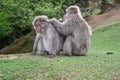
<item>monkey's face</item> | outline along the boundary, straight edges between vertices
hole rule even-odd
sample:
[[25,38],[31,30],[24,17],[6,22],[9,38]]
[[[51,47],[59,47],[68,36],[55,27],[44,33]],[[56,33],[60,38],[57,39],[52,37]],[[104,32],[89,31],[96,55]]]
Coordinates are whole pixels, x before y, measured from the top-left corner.
[[80,10],[78,6],[69,6],[66,10],[66,15],[65,13],[64,18],[65,20],[71,18],[71,16],[77,15],[80,14]]
[[42,16],[43,17],[39,18],[39,22],[42,29],[43,28],[46,26],[48,18],[47,20],[46,18]]
[[67,8],[66,11],[66,15],[65,13],[64,18],[65,20],[68,19],[73,15],[78,14],[78,8],[75,6],[71,6]]
[[47,23],[48,17],[43,15],[42,16],[38,16],[34,19],[33,24],[37,33],[41,33],[42,32],[41,29],[47,26],[45,25],[49,23]]
[[36,20],[34,24],[35,28],[37,33],[40,33],[41,32],[40,28],[40,24],[39,20]]
[[77,6],[71,6],[67,8],[66,11],[68,13],[72,15],[78,14],[79,11],[79,7]]
[[46,26],[48,23],[47,24],[47,19],[42,16],[40,17],[37,19],[36,18],[35,24],[36,32],[41,33],[42,33],[42,29],[46,28]]

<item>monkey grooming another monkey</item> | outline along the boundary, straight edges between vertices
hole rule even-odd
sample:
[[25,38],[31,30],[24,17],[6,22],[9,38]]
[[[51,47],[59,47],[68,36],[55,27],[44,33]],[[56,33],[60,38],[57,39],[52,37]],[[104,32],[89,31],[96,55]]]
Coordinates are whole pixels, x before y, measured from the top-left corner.
[[43,53],[47,51],[49,53],[49,57],[51,58],[55,57],[56,54],[61,50],[63,45],[62,40],[60,36],[53,26],[54,25],[50,25],[52,24],[47,22],[48,21],[48,17],[43,15],[44,16],[38,16],[34,19],[33,24],[34,28],[36,31],[36,36],[33,48],[33,52],[31,53],[36,53],[36,49],[37,51],[37,52],[41,54],[41,53],[44,54],[46,53]]
[[92,34],[91,28],[88,24],[83,18],[81,15],[81,14],[80,10],[78,6],[69,6],[66,10],[66,14],[64,16],[64,20],[66,20],[62,22],[62,23],[57,20],[54,18],[49,20],[48,22],[50,22],[55,28],[59,33],[64,35],[68,37],[67,38],[63,46],[63,54],[72,55],[84,56],[87,55],[88,52],[90,48],[90,37]]

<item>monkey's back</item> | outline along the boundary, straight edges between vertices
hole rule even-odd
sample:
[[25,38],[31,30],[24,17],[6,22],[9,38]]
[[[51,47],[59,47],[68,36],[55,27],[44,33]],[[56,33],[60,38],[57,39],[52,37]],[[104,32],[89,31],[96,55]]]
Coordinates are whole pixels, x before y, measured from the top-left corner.
[[53,26],[52,24],[51,26],[50,22],[47,28],[46,35],[47,37],[42,38],[44,39],[43,42],[45,45],[46,50],[51,52],[55,52],[55,53],[59,51],[60,49],[60,36]]

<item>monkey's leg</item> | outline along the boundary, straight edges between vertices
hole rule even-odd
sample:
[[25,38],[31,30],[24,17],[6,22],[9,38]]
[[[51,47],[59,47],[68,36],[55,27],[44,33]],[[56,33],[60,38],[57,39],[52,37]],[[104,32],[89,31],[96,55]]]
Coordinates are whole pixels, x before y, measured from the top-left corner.
[[55,52],[49,52],[49,56],[47,57],[52,58],[53,58],[57,55],[56,54]]
[[[56,45],[58,44],[53,38],[53,41],[48,42],[48,48],[49,56],[47,57],[51,58],[54,58],[56,55],[58,46]],[[48,40],[49,40],[49,39],[48,38]]]
[[90,40],[89,39],[87,40],[86,41],[82,47],[79,54],[80,56],[84,56],[87,55],[90,48]]
[[72,45],[73,37],[72,36],[68,36],[63,46],[63,54],[65,54],[71,56],[72,54]]
[[38,43],[38,47],[37,48],[38,52],[37,53],[41,55],[47,55],[47,53],[44,47],[43,40],[44,39],[40,39]]
[[52,58],[53,58],[57,55],[55,55],[56,53],[54,49],[53,50],[54,46],[53,44],[52,46],[53,42],[53,41],[47,38],[43,38],[43,41],[44,49],[47,53],[48,51],[49,56],[47,57]]
[[89,40],[84,40],[80,45],[79,43],[80,47],[78,48],[75,44],[73,50],[73,55],[78,56],[84,56],[88,54],[89,48]]

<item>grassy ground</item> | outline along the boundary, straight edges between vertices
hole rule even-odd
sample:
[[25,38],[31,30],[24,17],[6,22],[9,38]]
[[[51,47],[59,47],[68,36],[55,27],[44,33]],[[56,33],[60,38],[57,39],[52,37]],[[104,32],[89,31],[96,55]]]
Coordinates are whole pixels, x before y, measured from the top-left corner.
[[[57,57],[53,59],[49,59],[49,58],[37,55],[27,55],[19,58],[7,60],[0,60],[0,80],[120,80],[120,54],[119,56],[120,50],[120,23],[116,23],[118,24],[114,24],[98,28],[94,29],[93,32],[92,40],[92,44],[90,52],[88,56],[70,56],[72,57],[66,56],[57,56]],[[105,54],[108,52],[113,52],[113,54]],[[17,54],[13,56],[21,56]]]

